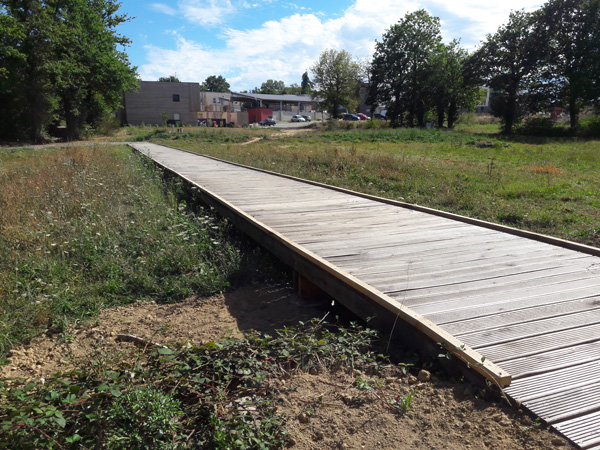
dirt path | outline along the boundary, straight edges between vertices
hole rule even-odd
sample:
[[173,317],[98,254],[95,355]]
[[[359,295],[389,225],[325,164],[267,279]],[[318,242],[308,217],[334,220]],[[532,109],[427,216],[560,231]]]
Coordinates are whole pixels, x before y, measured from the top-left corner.
[[[376,378],[363,373],[337,374],[320,373],[304,374],[277,382],[291,389],[282,390],[279,412],[287,417],[294,450],[324,449],[533,449],[547,449],[565,446],[565,441],[545,430],[516,408],[483,399],[479,389],[469,384],[444,379],[443,375],[434,373],[428,381],[425,372],[418,378],[420,367],[412,368],[412,374],[405,374],[402,367],[390,366]],[[330,305],[301,301],[289,287],[254,285],[217,297],[191,299],[177,304],[140,303],[104,311],[95,323],[74,328],[58,337],[39,337],[26,347],[13,350],[10,356],[10,364],[2,368],[0,375],[33,378],[48,377],[54,372],[67,369],[74,361],[89,361],[99,354],[117,351],[134,344],[115,340],[117,334],[129,334],[157,342],[181,341],[206,342],[227,335],[237,335],[251,329],[272,333],[275,329],[325,315]],[[410,412],[402,415],[394,406],[394,400],[413,393]]]

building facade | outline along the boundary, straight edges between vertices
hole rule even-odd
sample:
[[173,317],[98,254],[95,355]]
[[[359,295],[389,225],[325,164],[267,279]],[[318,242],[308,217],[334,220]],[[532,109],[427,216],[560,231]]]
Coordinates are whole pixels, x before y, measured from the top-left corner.
[[306,95],[280,95],[237,93],[225,93],[201,91],[199,83],[187,82],[174,82],[140,81],[138,91],[123,94],[123,107],[118,113],[122,124],[135,126],[144,125],[161,126],[167,124],[179,124],[189,126],[219,124],[219,126],[242,126],[249,123],[248,116],[241,106],[271,109],[273,118],[280,121],[290,120],[294,114],[311,114],[315,116],[317,111],[316,101]]

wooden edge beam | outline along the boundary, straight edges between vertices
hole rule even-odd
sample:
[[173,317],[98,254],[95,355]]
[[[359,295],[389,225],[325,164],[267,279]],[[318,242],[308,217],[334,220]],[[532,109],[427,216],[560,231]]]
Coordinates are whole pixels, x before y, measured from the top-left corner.
[[[502,388],[510,385],[512,378],[510,374],[469,347],[461,341],[426,318],[350,274],[343,271],[319,256],[297,244],[254,218],[223,198],[199,185],[190,179],[155,161],[160,166],[173,173],[195,186],[214,201],[219,203],[251,225],[309,261],[336,278],[346,283],[354,289],[383,307],[397,317],[415,328],[433,340],[442,344],[445,349],[489,380]],[[150,158],[150,150],[147,154],[134,145],[129,144],[132,148]]]

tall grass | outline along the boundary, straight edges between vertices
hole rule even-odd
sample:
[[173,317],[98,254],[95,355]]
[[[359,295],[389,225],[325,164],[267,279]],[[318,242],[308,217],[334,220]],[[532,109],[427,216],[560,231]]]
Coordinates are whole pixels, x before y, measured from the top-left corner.
[[145,161],[124,147],[95,146],[47,150],[14,150],[0,155],[0,356],[13,345],[43,330],[60,330],[68,320],[86,318],[104,307],[145,299],[172,301],[192,295],[212,294],[226,288],[229,278],[239,270],[240,254],[229,240],[226,226],[207,213],[194,217],[178,199],[178,185],[167,186],[155,168],[145,165]]

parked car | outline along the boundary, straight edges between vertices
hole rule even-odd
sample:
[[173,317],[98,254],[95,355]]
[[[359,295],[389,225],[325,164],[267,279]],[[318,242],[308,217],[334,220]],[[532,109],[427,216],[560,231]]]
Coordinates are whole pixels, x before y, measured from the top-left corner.
[[311,116],[309,115],[302,115],[302,116],[305,120],[307,122],[311,122]]
[[370,118],[366,115],[362,113],[356,113],[356,114],[360,119],[361,120],[369,120]]
[[355,114],[344,114],[343,119],[345,121],[360,121],[361,119]]
[[304,122],[306,121],[305,118],[301,115],[295,115],[291,117],[291,122]]
[[378,113],[376,113],[372,116],[376,119],[387,120],[387,119],[386,115]]
[[259,122],[258,121],[259,125],[264,126],[272,126],[276,125],[276,121],[275,120],[271,118],[266,118],[268,119],[264,119]]

